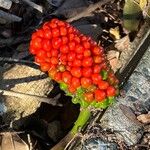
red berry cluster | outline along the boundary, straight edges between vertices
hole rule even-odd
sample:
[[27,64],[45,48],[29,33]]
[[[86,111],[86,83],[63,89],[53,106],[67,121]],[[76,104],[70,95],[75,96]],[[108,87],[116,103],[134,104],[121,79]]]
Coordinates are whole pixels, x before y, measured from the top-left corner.
[[41,65],[40,66],[42,71],[48,71],[51,78],[58,82],[67,84],[67,89],[70,93],[75,94],[76,90],[81,87],[85,90],[84,97],[86,101],[90,102],[94,100],[98,101],[102,101],[108,97],[116,95],[116,90],[115,86],[116,86],[118,82],[110,68],[105,57],[104,53],[103,48],[97,45],[91,38],[86,36],[82,34],[75,28],[69,24],[65,22],[61,21],[57,19],[53,19],[50,21],[45,23],[42,27],[32,34],[32,38],[30,44],[30,51],[35,57],[35,62]]

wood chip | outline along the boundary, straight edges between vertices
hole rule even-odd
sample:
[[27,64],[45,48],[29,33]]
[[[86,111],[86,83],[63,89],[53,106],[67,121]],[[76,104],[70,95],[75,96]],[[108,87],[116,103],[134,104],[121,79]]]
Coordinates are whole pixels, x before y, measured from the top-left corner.
[[146,114],[142,114],[137,117],[138,120],[143,123],[146,124],[150,123],[150,113]]
[[121,51],[121,52],[129,48],[130,44],[130,40],[128,35],[124,37],[123,38],[116,41],[115,48],[117,48],[117,50]]
[[121,67],[121,61],[119,59],[119,55],[120,55],[118,51],[112,50],[110,51],[108,51],[107,58],[108,59],[112,69],[113,69],[114,73],[115,72]]

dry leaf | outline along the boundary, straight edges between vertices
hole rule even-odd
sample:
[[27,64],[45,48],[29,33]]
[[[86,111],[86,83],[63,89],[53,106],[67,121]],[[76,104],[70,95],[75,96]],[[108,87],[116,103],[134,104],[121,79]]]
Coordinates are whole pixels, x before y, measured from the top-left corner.
[[113,71],[115,72],[121,67],[121,63],[119,59],[119,57],[120,53],[118,51],[110,50],[112,51],[108,51],[107,58],[108,59],[110,64]]
[[108,61],[109,60],[113,58],[117,58],[118,60],[120,53],[119,52],[114,50],[110,50],[109,52],[108,50],[107,57]]
[[113,28],[112,27],[109,31],[110,33],[114,38],[115,40],[119,40],[120,38],[120,33],[118,25],[117,27]]
[[4,133],[0,133],[1,135],[1,142],[0,149],[3,150],[29,150],[29,146],[15,133],[11,132],[2,132]]
[[123,37],[123,38],[116,41],[114,42],[116,42],[115,47],[115,49],[116,47],[118,51],[123,51],[129,48],[130,44],[131,44],[130,41],[128,34],[127,36]]
[[146,124],[150,123],[150,113],[146,114],[142,114],[137,117],[138,120],[143,123]]
[[144,9],[148,3],[148,0],[140,0],[139,3],[139,4],[142,10],[143,9]]

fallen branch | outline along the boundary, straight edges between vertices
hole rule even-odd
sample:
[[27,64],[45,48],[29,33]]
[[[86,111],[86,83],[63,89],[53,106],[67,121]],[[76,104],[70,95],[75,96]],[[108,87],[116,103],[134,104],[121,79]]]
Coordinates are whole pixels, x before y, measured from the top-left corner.
[[22,0],[22,1],[35,9],[42,13],[43,13],[43,7],[39,5],[38,5],[33,2],[29,0]]
[[20,92],[16,92],[8,90],[4,90],[0,89],[0,92],[2,95],[9,96],[17,97],[23,99],[31,99],[36,100],[42,102],[44,102],[50,104],[54,106],[62,106],[58,101],[59,97],[60,99],[61,94],[56,95],[54,98],[49,98],[35,95],[22,93]]
[[101,6],[111,1],[112,0],[101,0],[101,1],[94,4],[92,4],[86,9],[77,15],[71,18],[67,19],[67,22],[70,22],[80,19],[80,18],[89,16],[91,13],[92,12],[97,9],[100,8],[101,8]]
[[2,18],[10,22],[19,22],[23,19],[22,18],[12,14],[6,12],[2,10],[0,10],[0,18]]

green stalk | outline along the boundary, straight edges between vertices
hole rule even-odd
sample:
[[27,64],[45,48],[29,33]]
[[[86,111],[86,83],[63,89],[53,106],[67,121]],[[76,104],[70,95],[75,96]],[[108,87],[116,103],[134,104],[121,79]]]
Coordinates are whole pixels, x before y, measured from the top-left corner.
[[89,109],[87,108],[83,108],[80,112],[78,117],[72,129],[59,143],[54,146],[51,150],[64,150],[64,149],[66,146],[74,137],[83,127],[87,122],[89,119],[91,115],[91,113]]
[[81,110],[79,114],[78,118],[75,123],[71,131],[71,133],[75,135],[77,133],[78,133],[79,130],[83,128],[83,127],[87,122],[89,119],[91,115],[91,113],[89,109],[87,108],[85,108]]

